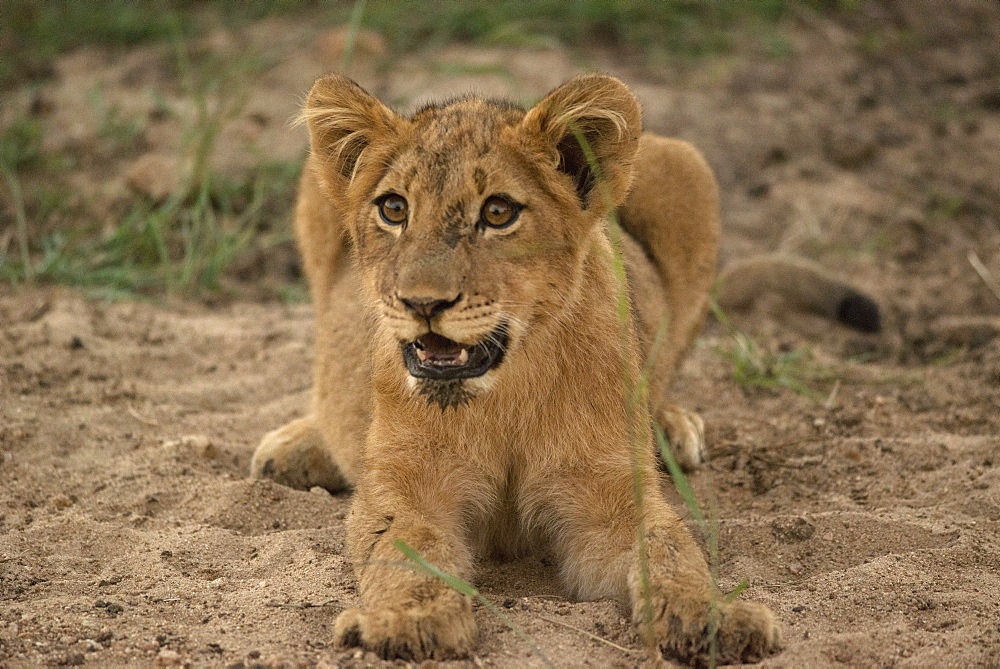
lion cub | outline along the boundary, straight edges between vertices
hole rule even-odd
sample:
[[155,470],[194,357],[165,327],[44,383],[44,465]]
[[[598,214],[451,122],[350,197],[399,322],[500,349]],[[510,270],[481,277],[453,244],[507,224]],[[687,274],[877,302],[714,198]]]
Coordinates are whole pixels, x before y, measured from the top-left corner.
[[[607,76],[581,76],[559,87],[528,111],[513,104],[470,97],[424,108],[410,117],[399,116],[345,77],[330,76],[315,83],[303,111],[312,141],[296,212],[296,228],[317,316],[315,383],[312,414],[265,436],[252,461],[253,475],[300,487],[355,488],[347,536],[360,585],[360,603],[337,618],[336,639],[392,657],[416,660],[467,655],[476,645],[476,625],[469,599],[426,574],[397,567],[401,555],[393,543],[402,539],[443,571],[471,580],[477,556],[545,545],[555,554],[566,591],[576,599],[615,598],[628,607],[640,631],[669,657],[701,663],[708,655],[714,593],[703,554],[661,492],[651,429],[653,419],[666,429],[681,464],[693,468],[705,458],[701,418],[667,403],[666,391],[671,375],[702,325],[715,268],[719,230],[717,190],[713,175],[695,148],[678,141],[641,134],[640,106],[624,84]],[[777,649],[780,635],[771,611],[758,604],[736,601],[719,605],[718,656],[724,662],[753,661]],[[619,206],[628,285],[616,276],[608,215]],[[635,392],[651,347],[649,398]],[[643,579],[638,539],[639,523],[645,528],[648,580]],[[623,290],[632,306],[630,315],[618,308]]]

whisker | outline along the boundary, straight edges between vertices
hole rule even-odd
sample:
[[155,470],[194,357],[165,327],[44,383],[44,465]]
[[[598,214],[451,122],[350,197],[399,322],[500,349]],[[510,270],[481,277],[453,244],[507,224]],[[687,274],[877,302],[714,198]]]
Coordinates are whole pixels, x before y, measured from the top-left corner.
[[506,351],[506,347],[499,337],[497,337],[494,331],[487,334],[486,338],[498,348],[502,350],[502,351]]

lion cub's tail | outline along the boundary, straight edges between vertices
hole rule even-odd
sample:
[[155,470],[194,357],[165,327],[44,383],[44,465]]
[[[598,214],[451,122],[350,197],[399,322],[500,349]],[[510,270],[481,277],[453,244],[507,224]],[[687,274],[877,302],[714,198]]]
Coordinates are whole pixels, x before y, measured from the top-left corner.
[[863,332],[874,333],[881,331],[881,312],[875,301],[847,283],[833,276],[818,264],[801,258],[778,254],[769,254],[735,262],[724,268],[721,273],[717,301],[724,310],[746,308],[760,293],[771,292],[778,294],[795,307],[829,317]]

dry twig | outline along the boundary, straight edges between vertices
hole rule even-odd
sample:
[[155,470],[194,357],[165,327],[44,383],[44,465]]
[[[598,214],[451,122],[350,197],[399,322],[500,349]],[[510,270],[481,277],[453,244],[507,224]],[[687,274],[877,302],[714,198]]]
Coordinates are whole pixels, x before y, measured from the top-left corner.
[[266,603],[265,606],[277,608],[294,609],[304,609],[326,607],[335,606],[333,607],[344,608],[335,600],[330,600],[326,602],[316,604],[309,602],[276,602],[274,601]]
[[159,427],[159,423],[153,419],[145,417],[138,412],[130,403],[127,407],[128,413],[140,422],[150,426]]
[[629,649],[580,628],[558,620],[544,616],[538,615],[539,618],[546,621],[572,630],[583,634],[595,640],[624,652],[629,653],[642,652],[635,649]]
[[974,251],[970,251],[968,255],[968,260],[970,264],[990,290],[997,299],[1000,300],[1000,285]]

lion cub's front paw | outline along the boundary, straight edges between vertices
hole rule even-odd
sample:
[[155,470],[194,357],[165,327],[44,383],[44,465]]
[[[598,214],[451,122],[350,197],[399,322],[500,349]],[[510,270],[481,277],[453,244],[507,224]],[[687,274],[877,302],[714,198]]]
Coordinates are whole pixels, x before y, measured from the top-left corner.
[[448,659],[468,656],[474,647],[477,633],[477,628],[469,601],[462,599],[462,606],[417,606],[404,610],[385,609],[372,611],[363,611],[357,608],[345,610],[337,618],[334,632],[337,643],[342,646],[358,646],[376,653],[384,659],[400,659],[419,662],[428,659]]
[[708,453],[706,445],[703,420],[698,414],[676,406],[670,405],[658,412],[655,417],[663,431],[672,453],[677,462],[684,471],[692,471],[708,460]]
[[[707,664],[712,653],[713,635],[717,663],[730,664],[756,662],[781,649],[781,634],[773,613],[766,607],[757,603],[741,601],[719,604],[720,610],[713,616],[706,601],[684,601],[682,597],[654,596],[651,602],[651,610],[655,616],[652,631],[660,650],[666,657],[699,666]],[[719,625],[713,633],[714,621]]]

